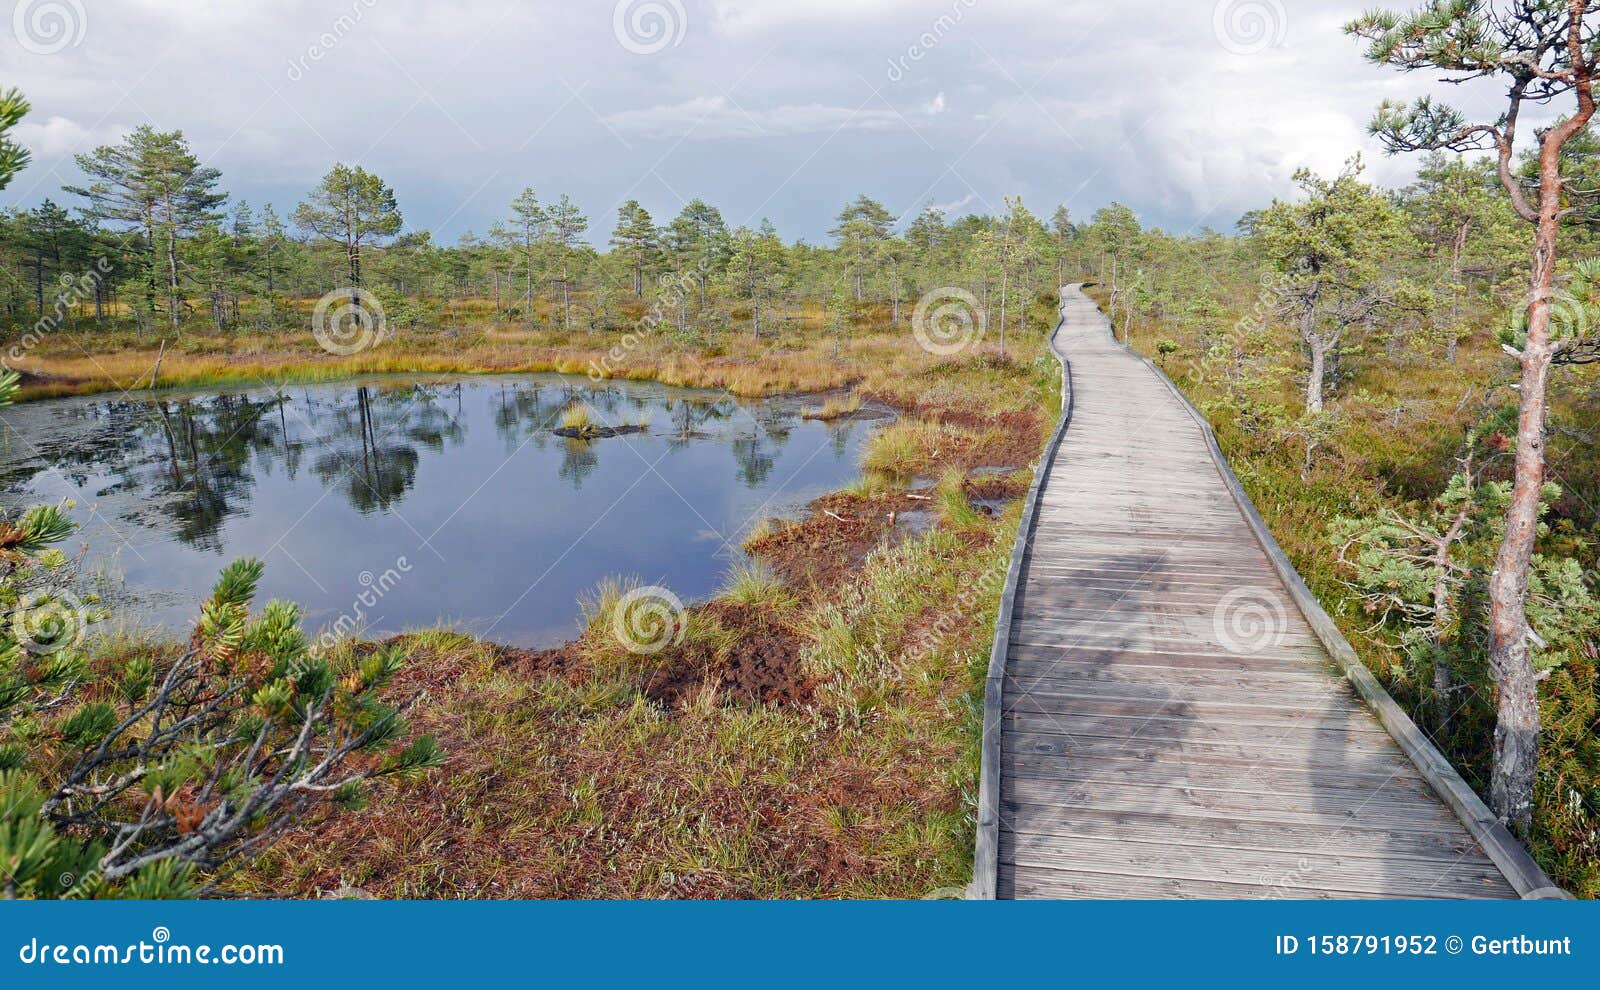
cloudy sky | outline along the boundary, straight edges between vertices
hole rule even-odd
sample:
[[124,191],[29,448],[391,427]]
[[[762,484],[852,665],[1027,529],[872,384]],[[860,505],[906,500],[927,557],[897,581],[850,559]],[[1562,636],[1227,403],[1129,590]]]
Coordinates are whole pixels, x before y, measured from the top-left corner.
[[[567,192],[585,209],[603,240],[620,202],[636,197],[663,223],[695,195],[720,205],[731,224],[772,219],[786,236],[821,240],[842,202],[865,191],[908,219],[929,203],[953,213],[994,210],[1011,194],[1046,215],[1060,202],[1081,218],[1113,199],[1129,203],[1149,222],[1180,231],[1207,225],[1229,230],[1241,212],[1287,191],[1299,165],[1330,171],[1359,149],[1380,181],[1405,181],[1415,162],[1386,158],[1365,134],[1364,123],[1380,99],[1420,94],[1430,81],[1368,66],[1339,28],[1366,0],[589,0],[204,0],[19,0],[0,36],[0,84],[22,87],[35,106],[20,132],[36,163],[3,194],[7,204],[33,205],[76,176],[71,157],[144,124],[182,130],[235,197],[289,211],[333,161],[360,162],[394,185],[409,225],[447,241],[490,226],[524,185],[548,199]],[[1489,89],[1467,94],[1467,105],[1493,106]]]

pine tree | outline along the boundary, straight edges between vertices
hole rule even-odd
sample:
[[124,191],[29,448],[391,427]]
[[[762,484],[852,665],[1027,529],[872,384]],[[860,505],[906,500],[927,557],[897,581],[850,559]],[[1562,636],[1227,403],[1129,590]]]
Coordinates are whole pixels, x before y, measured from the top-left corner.
[[828,232],[835,237],[846,264],[852,273],[855,302],[862,302],[864,298],[863,284],[866,275],[876,270],[883,260],[883,250],[889,238],[894,216],[881,204],[862,194],[843,209],[838,216],[836,226]]
[[181,329],[184,300],[178,245],[181,239],[222,217],[217,210],[228,197],[216,188],[222,174],[217,169],[202,165],[189,147],[181,131],[159,132],[145,124],[134,131],[119,145],[102,146],[89,153],[76,156],[77,166],[92,180],[87,187],[65,186],[66,190],[89,200],[83,212],[97,222],[110,222],[142,236],[144,252],[143,276],[146,306],[154,313],[157,286],[165,287],[168,322],[175,334]]
[[[710,280],[720,275],[725,267],[731,252],[729,232],[721,212],[715,207],[697,198],[688,202],[667,228],[665,240],[673,264],[679,276],[692,277],[698,289],[699,307],[702,312],[706,305],[706,290]],[[686,299],[680,298],[680,317],[686,309]]]
[[588,228],[588,220],[566,194],[562,194],[556,203],[548,207],[550,241],[557,254],[560,270],[565,328],[570,331],[572,327],[571,298],[571,267],[575,252]]
[[635,200],[630,199],[619,207],[617,224],[610,243],[631,265],[633,289],[636,297],[642,298],[646,272],[655,260],[660,248],[660,233],[656,227],[650,214]]
[[30,161],[30,153],[13,139],[10,134],[32,108],[17,88],[10,88],[0,92],[0,190],[5,189],[15,175],[23,170]]
[[547,211],[538,201],[533,189],[527,186],[510,205],[511,214],[503,224],[496,224],[490,231],[491,236],[514,252],[525,279],[524,319],[531,321],[534,309],[535,285],[540,267],[540,254],[548,238],[549,218]]
[[352,304],[359,306],[359,290],[363,283],[363,249],[397,235],[403,227],[403,218],[398,208],[394,191],[377,176],[358,166],[350,167],[338,162],[326,175],[307,200],[296,207],[292,218],[296,226],[340,248],[345,253]]

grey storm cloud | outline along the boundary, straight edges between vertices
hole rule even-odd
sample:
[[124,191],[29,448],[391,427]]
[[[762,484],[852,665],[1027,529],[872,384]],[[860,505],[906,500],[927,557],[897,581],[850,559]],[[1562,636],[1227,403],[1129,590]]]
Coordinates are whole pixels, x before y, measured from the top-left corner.
[[[546,198],[567,192],[589,213],[602,237],[618,204],[633,197],[664,219],[694,196],[711,200],[736,224],[770,217],[787,236],[821,240],[840,204],[864,191],[904,217],[935,203],[984,212],[1016,194],[1042,213],[1063,202],[1079,217],[1115,199],[1171,230],[1230,226],[1242,212],[1289,192],[1296,167],[1330,170],[1362,151],[1378,181],[1405,182],[1416,163],[1383,157],[1364,129],[1377,102],[1422,93],[1430,82],[1370,68],[1338,27],[1365,4],[1340,0],[716,0],[458,0],[450,5],[406,0],[256,1],[248,0],[19,0],[9,33],[0,35],[4,83],[21,87],[35,105],[20,134],[36,162],[8,191],[11,204],[34,204],[77,177],[71,157],[144,124],[182,130],[235,197],[289,209],[334,161],[361,162],[397,189],[409,225],[447,239],[489,227],[524,185]],[[1474,110],[1494,107],[1490,90],[1465,94]]]

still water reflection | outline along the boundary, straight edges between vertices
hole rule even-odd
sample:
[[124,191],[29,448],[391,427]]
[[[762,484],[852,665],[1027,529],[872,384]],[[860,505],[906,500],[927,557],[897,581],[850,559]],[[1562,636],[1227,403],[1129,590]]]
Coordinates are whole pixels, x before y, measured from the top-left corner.
[[[429,378],[385,376],[327,385],[51,400],[0,410],[0,494],[8,508],[72,497],[91,571],[107,576],[120,597],[144,622],[184,629],[222,564],[241,555],[261,556],[268,564],[263,594],[300,601],[314,630],[359,610],[369,636],[445,621],[504,642],[541,646],[568,638],[577,627],[576,599],[606,576],[625,574],[670,587],[686,600],[711,593],[739,553],[740,535],[761,516],[783,514],[851,479],[867,422],[825,424],[802,419],[798,400],[739,402],[722,393],[631,383],[593,385],[583,378],[552,376]],[[585,442],[552,435],[563,410],[574,401],[587,402],[603,423],[649,422],[645,432]],[[385,591],[371,608],[356,604],[380,585]]]

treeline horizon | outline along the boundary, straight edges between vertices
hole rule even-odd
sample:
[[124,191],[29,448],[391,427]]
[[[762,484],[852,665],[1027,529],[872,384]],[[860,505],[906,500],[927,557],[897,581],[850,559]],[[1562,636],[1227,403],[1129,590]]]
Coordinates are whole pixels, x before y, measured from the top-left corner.
[[[1076,277],[1106,279],[1118,292],[1113,304],[1119,324],[1153,311],[1165,316],[1178,305],[1161,274],[1179,254],[1260,256],[1258,224],[1273,206],[1244,213],[1231,234],[1209,228],[1177,234],[1144,225],[1135,210],[1116,201],[1079,220],[1061,205],[1046,218],[1011,196],[1000,214],[969,212],[953,218],[931,205],[907,220],[863,193],[843,205],[829,229],[830,244],[783,239],[772,222],[731,226],[717,205],[694,197],[671,220],[659,220],[632,198],[619,205],[607,232],[563,193],[545,200],[526,187],[483,236],[469,230],[450,245],[436,243],[428,230],[407,230],[397,191],[361,165],[336,164],[291,211],[231,199],[219,170],[202,164],[181,133],[144,126],[119,142],[76,157],[85,179],[33,208],[0,212],[0,313],[11,327],[130,327],[140,333],[272,331],[304,325],[304,301],[355,287],[374,293],[393,329],[453,327],[484,312],[457,303],[485,299],[494,318],[599,333],[626,328],[638,317],[633,302],[666,300],[669,320],[681,331],[744,328],[759,336],[802,314],[836,324],[853,305],[878,304],[898,326],[921,295],[946,285],[972,291],[990,328],[1015,333],[1027,302]],[[1405,188],[1370,190],[1405,214],[1423,258],[1450,258],[1436,282],[1455,319],[1473,291],[1513,298],[1520,244],[1505,237],[1497,260],[1486,259],[1480,239],[1513,229],[1489,160],[1435,156]],[[1204,263],[1180,266],[1216,281],[1223,276]]]
[[[613,329],[612,302],[646,298],[665,279],[694,285],[679,307],[680,327],[691,315],[724,317],[711,303],[733,303],[759,334],[763,317],[788,305],[885,302],[895,309],[927,287],[931,273],[973,272],[987,310],[993,290],[997,324],[1004,328],[1020,308],[1009,304],[1017,292],[1049,288],[1067,269],[1067,248],[1084,233],[1061,206],[1045,221],[1012,197],[1003,216],[971,213],[952,219],[936,207],[926,208],[896,232],[897,217],[865,194],[844,205],[830,230],[831,246],[784,240],[770,221],[731,226],[718,207],[697,197],[661,224],[635,199],[623,202],[601,250],[590,218],[564,193],[546,201],[526,187],[484,236],[468,231],[452,245],[437,244],[428,230],[407,230],[395,189],[360,165],[336,164],[291,212],[230,199],[219,170],[203,165],[179,131],[162,132],[145,125],[120,142],[76,157],[86,179],[31,209],[11,208],[0,214],[0,258],[9,276],[0,286],[0,310],[13,325],[35,318],[129,320],[140,330],[271,329],[289,316],[272,305],[352,287],[414,300],[493,299],[496,316],[527,319],[540,309],[560,309],[551,326]],[[1116,204],[1095,214],[1116,237],[1141,229],[1132,209]],[[401,308],[387,317],[402,327],[451,314]],[[578,294],[587,296],[582,314],[573,312]]]

